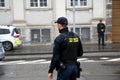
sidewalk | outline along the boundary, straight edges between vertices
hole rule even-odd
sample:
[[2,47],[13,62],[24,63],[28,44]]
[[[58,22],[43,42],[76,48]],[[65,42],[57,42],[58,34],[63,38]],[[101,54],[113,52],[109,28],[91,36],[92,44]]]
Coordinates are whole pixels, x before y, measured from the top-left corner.
[[110,43],[112,44],[106,44],[104,47],[100,46],[96,45],[98,44],[87,44],[83,45],[84,51],[85,53],[96,52],[120,52],[120,43]]
[[[23,46],[19,48],[15,49],[11,51],[6,52],[6,56],[7,55],[5,60],[7,61],[7,60],[11,61],[9,60],[19,60],[23,59],[21,60],[39,59],[49,58],[53,55],[52,54],[53,45],[26,45],[28,46]],[[120,56],[120,44],[108,44],[103,48],[104,47],[100,47],[96,44],[84,44],[83,47],[84,53],[83,57],[116,57]]]
[[[19,48],[15,49],[11,51],[6,52],[7,55],[12,55],[10,54],[14,55],[12,54],[21,55],[27,55],[32,54],[30,55],[35,54],[48,54],[52,53],[53,45],[25,45],[27,46],[23,46]],[[89,53],[104,52],[120,52],[120,43],[113,43],[115,44],[111,43],[113,44],[106,44],[106,46],[102,47],[101,45],[100,47],[96,44],[83,44],[83,47],[84,53]]]

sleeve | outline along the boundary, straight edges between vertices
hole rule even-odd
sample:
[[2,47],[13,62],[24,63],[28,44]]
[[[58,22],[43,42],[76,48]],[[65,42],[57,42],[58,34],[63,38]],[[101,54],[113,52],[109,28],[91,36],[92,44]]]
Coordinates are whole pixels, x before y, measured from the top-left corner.
[[106,28],[105,24],[103,24],[104,28],[104,33]]
[[80,38],[79,38],[78,51],[78,57],[81,57],[83,54],[83,49],[82,44]]
[[97,31],[99,34],[99,24],[97,24]]
[[60,53],[60,44],[57,38],[56,40],[55,38],[53,50],[53,55],[51,61],[50,67],[48,73],[53,73],[53,72],[57,65],[59,65]]

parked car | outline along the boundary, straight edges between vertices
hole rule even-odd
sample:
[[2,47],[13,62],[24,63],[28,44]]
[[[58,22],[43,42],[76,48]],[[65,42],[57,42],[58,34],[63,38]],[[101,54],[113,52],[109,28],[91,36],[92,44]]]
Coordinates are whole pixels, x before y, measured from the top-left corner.
[[16,27],[10,26],[0,26],[0,42],[4,43],[3,44],[4,49],[7,51],[12,50],[14,48],[18,47],[22,44],[20,39],[20,35]]
[[0,61],[2,61],[5,57],[5,53],[2,43],[0,41]]

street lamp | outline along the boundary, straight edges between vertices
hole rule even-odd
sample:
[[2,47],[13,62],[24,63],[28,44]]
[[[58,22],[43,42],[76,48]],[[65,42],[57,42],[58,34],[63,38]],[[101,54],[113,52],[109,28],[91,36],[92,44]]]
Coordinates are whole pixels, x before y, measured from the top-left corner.
[[75,32],[75,0],[72,0],[73,6],[73,32]]

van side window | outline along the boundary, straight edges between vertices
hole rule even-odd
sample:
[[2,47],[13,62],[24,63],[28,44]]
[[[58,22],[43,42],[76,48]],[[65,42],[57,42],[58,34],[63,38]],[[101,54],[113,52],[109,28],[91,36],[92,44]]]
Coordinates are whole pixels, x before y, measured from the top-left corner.
[[0,29],[0,34],[9,34],[11,32],[7,29]]

